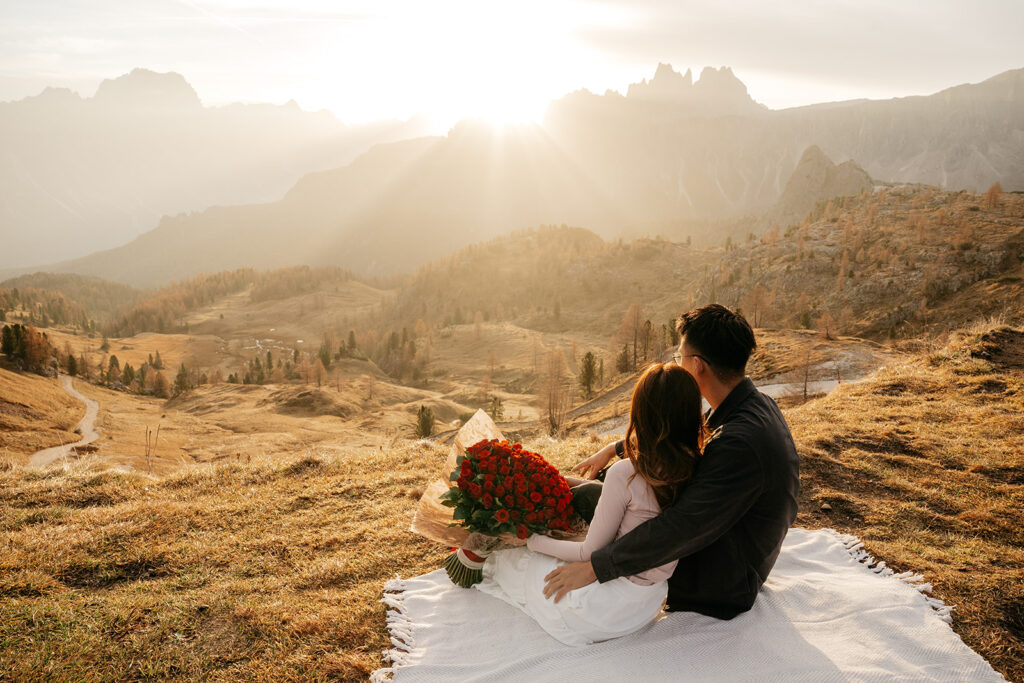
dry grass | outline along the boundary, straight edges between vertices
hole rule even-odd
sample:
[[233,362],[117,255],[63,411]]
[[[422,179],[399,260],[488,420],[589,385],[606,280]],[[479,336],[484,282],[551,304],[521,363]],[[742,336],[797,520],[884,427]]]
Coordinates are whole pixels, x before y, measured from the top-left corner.
[[422,485],[441,453],[435,446],[422,446],[357,458],[311,455],[280,461],[186,471],[160,480],[128,473],[51,470],[41,474],[9,472],[0,475],[0,522],[5,550],[0,561],[0,679],[101,680],[132,678],[177,678],[225,680],[363,679],[377,665],[386,642],[378,600],[382,583],[397,570],[408,576],[438,567],[444,551],[405,532],[415,500],[406,495],[410,488]]
[[[384,582],[396,573],[409,577],[438,567],[446,551],[407,532],[417,496],[443,463],[445,447],[393,437],[374,448],[332,449],[327,441],[301,454],[188,468],[159,478],[114,471],[96,472],[85,461],[66,469],[0,471],[0,679],[84,680],[150,678],[363,680],[380,662],[387,640],[379,597]],[[1011,679],[1024,680],[1021,645],[1024,640],[1024,537],[1019,527],[1024,478],[1024,333],[1004,329],[974,332],[944,351],[918,357],[787,412],[803,458],[802,526],[828,526],[861,536],[874,555],[896,568],[923,571],[939,597],[956,606],[954,627],[968,643]],[[600,442],[588,437],[554,441],[541,437],[526,444],[565,468],[595,450]],[[282,444],[267,453],[288,451]]]
[[1021,526],[1024,503],[1024,333],[1006,328],[968,334],[944,350],[886,369],[863,383],[842,386],[827,397],[787,412],[802,459],[802,496],[799,526],[828,526],[861,536],[870,552],[897,569],[921,571],[935,587],[935,595],[956,607],[954,628],[966,642],[1012,680],[1024,680],[1024,536]]
[[[442,464],[447,450],[430,442],[402,442],[396,447],[358,456],[314,454],[284,459],[185,470],[162,479],[115,471],[95,472],[84,462],[70,469],[0,472],[0,533],[4,550],[0,557],[0,679],[96,680],[154,678],[293,680],[362,679],[381,664],[380,651],[388,646],[379,598],[383,583],[397,572],[410,577],[439,567],[446,550],[407,532],[419,492]],[[569,464],[595,447],[589,440],[539,445],[556,461]]]
[[0,361],[0,463],[24,464],[32,453],[49,447],[78,441],[80,437],[73,430],[85,413],[85,406],[71,397],[61,388],[58,380],[16,370],[4,361]]

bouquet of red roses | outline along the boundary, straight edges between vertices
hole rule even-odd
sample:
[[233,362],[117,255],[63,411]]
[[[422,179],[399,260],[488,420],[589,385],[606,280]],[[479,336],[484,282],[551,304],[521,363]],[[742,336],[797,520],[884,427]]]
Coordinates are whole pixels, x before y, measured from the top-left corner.
[[[463,526],[471,531],[493,537],[505,533],[513,533],[519,538],[526,538],[531,532],[544,534],[552,530],[568,530],[573,511],[571,494],[568,484],[556,468],[538,454],[523,449],[521,445],[493,439],[481,441],[471,446],[456,459],[457,469],[451,473],[449,480],[456,483],[441,498],[442,505],[454,508],[452,526]],[[454,583],[467,587],[482,580],[482,563],[489,552],[486,548],[468,549],[464,546],[450,556],[444,565]]]

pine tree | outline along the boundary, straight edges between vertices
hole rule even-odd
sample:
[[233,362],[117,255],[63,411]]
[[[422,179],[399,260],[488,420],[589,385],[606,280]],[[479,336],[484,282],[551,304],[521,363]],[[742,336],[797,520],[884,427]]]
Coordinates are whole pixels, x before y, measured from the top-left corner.
[[0,334],[0,352],[8,356],[13,356],[14,354],[15,343],[14,326],[4,325]]
[[624,344],[622,350],[616,358],[616,370],[621,373],[629,372],[631,366],[631,362],[628,345]]
[[176,396],[185,392],[192,388],[188,371],[182,362],[177,372],[174,385],[174,395]]
[[158,351],[157,349],[154,361],[151,365],[156,370],[160,370],[164,369],[164,364],[160,355],[159,349]]
[[588,400],[592,397],[593,387],[597,378],[597,363],[595,355],[591,351],[587,351],[583,356],[578,377],[578,381],[583,398]]
[[416,428],[415,432],[417,437],[426,438],[432,435],[435,424],[435,418],[432,410],[427,406],[421,405],[418,411],[417,418]]
[[329,369],[331,364],[332,356],[333,340],[327,337],[325,337],[322,342],[317,353],[319,361],[324,369]]

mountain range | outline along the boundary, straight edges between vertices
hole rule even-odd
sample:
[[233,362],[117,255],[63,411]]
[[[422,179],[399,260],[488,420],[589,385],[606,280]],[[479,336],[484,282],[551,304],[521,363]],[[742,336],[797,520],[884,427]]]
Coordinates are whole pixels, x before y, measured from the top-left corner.
[[705,68],[696,81],[662,63],[651,80],[631,85],[625,94],[578,91],[550,104],[542,125],[495,127],[473,121],[463,121],[442,137],[425,137],[378,145],[343,167],[307,174],[276,203],[211,207],[199,213],[164,217],[156,228],[123,246],[50,266],[46,270],[89,274],[145,287],[194,274],[245,266],[265,268],[297,264],[336,265],[364,273],[401,273],[464,245],[515,229],[541,224],[580,224],[606,237],[645,233],[719,240],[732,224],[765,229],[772,223],[798,222],[803,211],[833,193],[856,194],[872,181],[926,183],[954,189],[983,190],[998,180],[1006,190],[1024,188],[1024,69],[1006,72],[978,84],[957,86],[929,96],[822,104],[775,111],[756,103],[729,68]]
[[137,69],[128,74],[101,83],[93,97],[82,97],[68,89],[48,88],[37,96],[0,104],[0,186],[4,187],[0,210],[0,268],[50,263],[118,246],[155,227],[162,216],[202,210],[216,204],[240,204],[278,199],[302,176],[311,171],[342,166],[374,144],[423,134],[422,121],[388,122],[346,127],[327,111],[305,112],[293,101],[283,105],[246,104],[206,107],[182,75]]

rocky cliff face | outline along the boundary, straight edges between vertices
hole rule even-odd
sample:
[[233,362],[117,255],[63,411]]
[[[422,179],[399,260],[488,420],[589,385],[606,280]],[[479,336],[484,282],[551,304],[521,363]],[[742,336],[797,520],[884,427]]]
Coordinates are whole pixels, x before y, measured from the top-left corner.
[[800,222],[817,203],[836,197],[857,195],[873,188],[873,183],[867,173],[852,160],[836,165],[816,146],[811,145],[803,154],[789,179],[777,204],[758,223],[763,229],[777,224],[783,228]]

